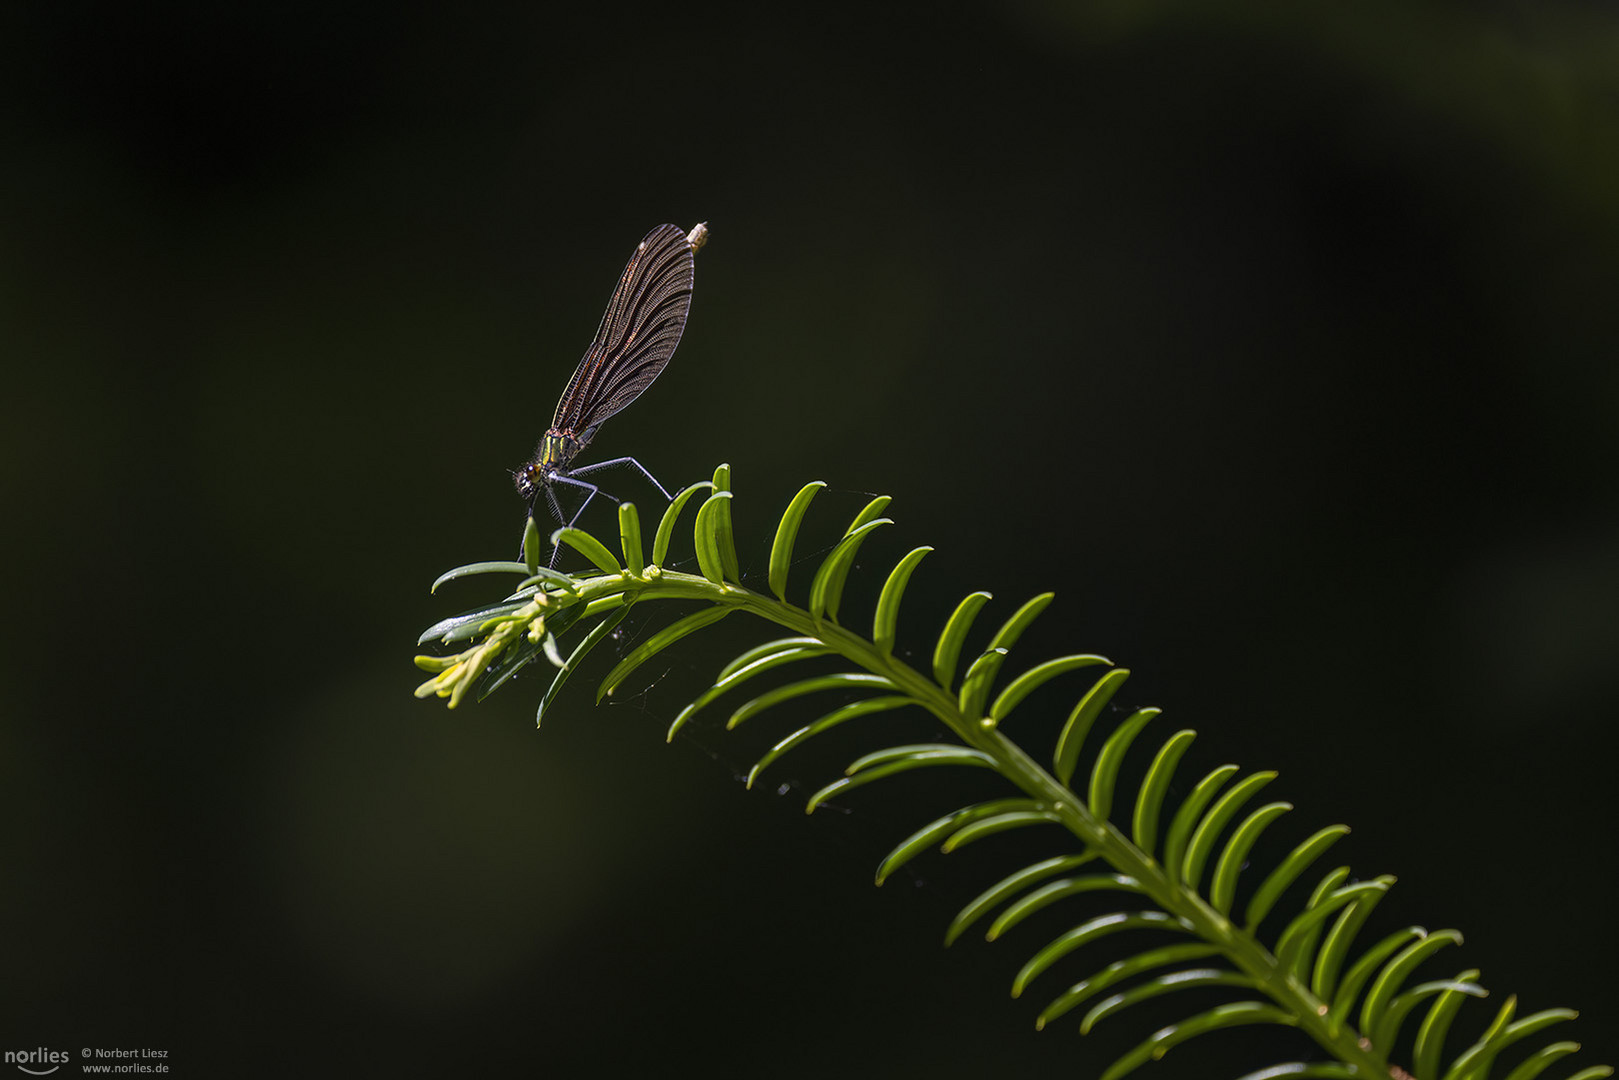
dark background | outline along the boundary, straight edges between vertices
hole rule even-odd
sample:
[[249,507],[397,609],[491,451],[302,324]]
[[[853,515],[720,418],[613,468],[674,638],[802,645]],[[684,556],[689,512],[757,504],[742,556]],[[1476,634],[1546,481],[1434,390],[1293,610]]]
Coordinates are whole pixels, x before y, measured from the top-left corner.
[[[1369,930],[1459,926],[1469,943],[1423,969],[1430,979],[1476,965],[1496,994],[1458,1022],[1454,1053],[1513,991],[1523,1008],[1579,1007],[1587,1063],[1618,1058],[1611,880],[1619,625],[1619,21],[1602,5],[1145,3],[932,6],[900,16],[800,8],[634,11],[594,23],[541,5],[44,5],[9,8],[0,38],[6,154],[0,269],[6,593],[0,762],[5,1047],[162,1047],[176,1075],[1007,1075],[1054,1067],[1087,1077],[1159,1025],[1217,999],[1162,1001],[1079,1038],[1074,1018],[1039,1034],[1031,1020],[1045,1000],[1125,948],[1099,947],[1006,1001],[1017,965],[1089,908],[1053,913],[997,943],[937,944],[953,911],[1011,866],[1063,848],[1033,833],[922,861],[879,891],[869,874],[893,842],[935,815],[996,789],[946,774],[901,779],[805,819],[802,799],[858,752],[933,732],[895,716],[778,767],[786,798],[736,781],[793,716],[723,734],[719,708],[666,747],[665,725],[727,658],[768,632],[733,620],[646,667],[614,705],[594,708],[582,677],[536,735],[537,679],[455,712],[412,699],[414,636],[433,619],[490,598],[493,583],[426,592],[444,568],[513,553],[522,514],[506,473],[531,453],[630,248],[654,224],[711,222],[686,339],[664,378],[591,447],[597,457],[633,453],[672,486],[733,462],[745,570],[759,582],[774,518],[803,481],[826,479],[802,551],[828,543],[874,491],[893,494],[896,525],[869,543],[845,607],[857,627],[887,566],[916,543],[937,546],[913,580],[901,641],[919,665],[959,596],[989,588],[984,634],[1035,591],[1059,594],[1018,655],[1098,651],[1136,671],[1118,704],[1164,706],[1129,769],[1180,725],[1202,731],[1175,793],[1223,761],[1282,771],[1266,795],[1299,805],[1254,857],[1266,864],[1321,824],[1354,825],[1336,860],[1402,878]],[[1140,1076],[1226,1077],[1309,1051],[1297,1038],[1245,1031],[1203,1039]],[[1042,758],[1079,682],[1033,697],[1011,731]],[[656,498],[617,477],[650,515]]]

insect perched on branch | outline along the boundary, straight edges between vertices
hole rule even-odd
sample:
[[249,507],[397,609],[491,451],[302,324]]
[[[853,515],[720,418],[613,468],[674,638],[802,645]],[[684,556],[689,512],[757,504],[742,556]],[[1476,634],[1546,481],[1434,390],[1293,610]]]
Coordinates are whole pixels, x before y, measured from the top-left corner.
[[[623,270],[594,339],[578,365],[559,402],[551,426],[538,445],[533,459],[512,474],[517,491],[529,503],[530,517],[541,491],[557,521],[572,527],[601,488],[580,477],[614,466],[632,465],[669,500],[670,494],[635,457],[620,457],[575,468],[571,464],[604,422],[634,401],[660,374],[678,346],[691,304],[694,276],[694,254],[707,240],[706,222],[687,232],[667,223],[645,235]],[[554,488],[558,483],[585,490],[585,497],[571,518],[565,518]]]

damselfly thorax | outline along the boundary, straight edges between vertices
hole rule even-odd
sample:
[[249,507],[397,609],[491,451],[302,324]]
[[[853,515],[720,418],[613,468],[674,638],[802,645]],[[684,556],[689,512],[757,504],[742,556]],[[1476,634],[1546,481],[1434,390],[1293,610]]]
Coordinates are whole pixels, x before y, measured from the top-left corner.
[[530,503],[536,498],[541,487],[555,481],[558,474],[566,474],[573,460],[585,447],[594,433],[593,429],[578,435],[553,429],[546,433],[536,451],[534,459],[513,474],[519,495]]

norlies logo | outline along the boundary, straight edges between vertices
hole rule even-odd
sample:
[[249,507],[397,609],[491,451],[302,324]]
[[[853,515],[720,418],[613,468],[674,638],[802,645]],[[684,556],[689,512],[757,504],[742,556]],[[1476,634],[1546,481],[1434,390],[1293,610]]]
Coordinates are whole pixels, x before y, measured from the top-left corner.
[[32,1075],[40,1076],[52,1074],[69,1061],[71,1057],[67,1051],[49,1050],[43,1047],[30,1050],[6,1050],[4,1054],[5,1064],[15,1064],[20,1071]]

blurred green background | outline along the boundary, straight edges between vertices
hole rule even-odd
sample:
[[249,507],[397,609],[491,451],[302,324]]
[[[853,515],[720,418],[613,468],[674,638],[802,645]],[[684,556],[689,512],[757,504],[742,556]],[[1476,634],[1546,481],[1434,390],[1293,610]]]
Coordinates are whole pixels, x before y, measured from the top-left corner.
[[[1199,728],[1186,775],[1229,761],[1283,773],[1267,794],[1299,804],[1256,861],[1337,820],[1357,831],[1336,853],[1361,874],[1402,878],[1371,928],[1460,926],[1469,944],[1425,971],[1480,966],[1497,997],[1583,1009],[1584,1062],[1619,1059],[1612,892],[1613,764],[1619,687],[1619,19],[1599,4],[1018,3],[878,10],[623,8],[599,19],[543,6],[542,5],[21,5],[3,16],[2,485],[8,578],[0,763],[5,1045],[166,1047],[175,1075],[892,1075],[979,1076],[1058,1067],[1086,1077],[1190,1004],[1140,1009],[1086,1037],[1031,1028],[1043,1001],[1115,955],[1102,948],[1007,1002],[1009,978],[1034,948],[1073,922],[1057,913],[996,944],[938,945],[952,912],[1013,864],[1053,851],[1049,835],[929,858],[879,891],[869,873],[899,836],[984,789],[958,777],[913,777],[804,818],[802,799],[858,751],[930,731],[896,718],[779,767],[785,797],[737,781],[791,718],[724,735],[718,710],[666,747],[665,725],[731,654],[768,632],[728,622],[646,668],[616,703],[596,709],[581,678],[536,735],[537,679],[455,712],[412,699],[414,636],[432,620],[488,598],[477,582],[427,595],[442,569],[515,551],[522,515],[507,474],[530,454],[635,242],[656,223],[711,223],[686,337],[670,369],[590,450],[636,455],[670,486],[733,463],[745,571],[760,581],[774,517],[805,480],[828,480],[801,550],[827,544],[873,491],[896,497],[845,606],[856,623],[888,564],[914,544],[934,544],[906,600],[901,642],[920,658],[962,593],[991,590],[990,628],[1035,591],[1058,593],[1022,656],[1098,650],[1137,672],[1118,703],[1165,707],[1157,732]],[[1238,1031],[1173,1054],[1142,1077],[1226,1077],[1309,1050],[1291,1038]],[[1042,755],[1078,684],[1033,697],[1018,735]],[[655,514],[649,492],[621,473],[613,486]]]

